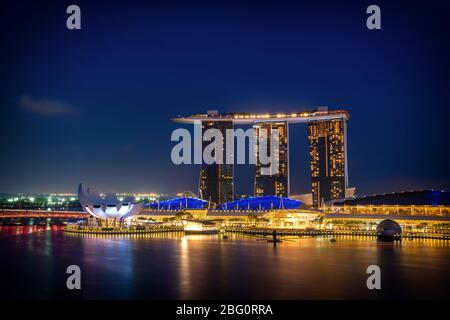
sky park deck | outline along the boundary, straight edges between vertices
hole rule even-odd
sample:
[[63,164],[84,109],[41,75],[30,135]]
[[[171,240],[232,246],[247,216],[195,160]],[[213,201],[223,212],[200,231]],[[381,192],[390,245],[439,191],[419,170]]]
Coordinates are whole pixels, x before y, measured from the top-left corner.
[[228,113],[220,114],[216,111],[208,112],[208,114],[196,114],[185,117],[181,116],[171,119],[174,121],[180,123],[194,123],[203,121],[220,122],[231,121],[236,124],[252,124],[256,122],[267,122],[280,121],[290,123],[307,123],[311,121],[324,121],[336,119],[341,119],[348,120],[350,116],[349,112],[345,110],[329,110],[325,107],[319,107],[318,111],[304,112],[281,113],[271,114],[267,113],[265,114],[243,113]]

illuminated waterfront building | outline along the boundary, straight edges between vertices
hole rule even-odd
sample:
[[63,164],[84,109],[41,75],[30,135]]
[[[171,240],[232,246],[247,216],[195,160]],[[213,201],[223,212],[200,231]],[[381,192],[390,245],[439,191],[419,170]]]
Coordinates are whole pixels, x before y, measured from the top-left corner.
[[367,215],[386,215],[409,216],[450,216],[450,192],[438,190],[418,190],[414,191],[397,192],[354,197],[332,201],[326,204],[325,208],[325,212],[334,213]]
[[[288,138],[288,124],[285,120],[278,122],[258,122],[254,125],[256,136],[256,151],[256,168],[254,188],[254,192],[255,196],[265,196],[272,195],[284,197],[289,196],[289,169]],[[270,155],[272,142],[272,130],[278,130],[278,135],[274,138],[278,140],[279,151],[274,153],[274,157],[270,163],[266,165],[261,164],[261,156],[259,153],[261,140],[267,138],[267,147],[266,154]],[[263,174],[262,169],[264,168],[269,171],[272,171],[271,174]],[[276,173],[275,171],[274,161],[278,164]]]
[[387,219],[396,221],[405,232],[413,232],[439,234],[448,234],[448,228],[450,220],[450,193],[439,190],[419,190],[417,191],[412,191],[378,194],[366,196],[351,197],[346,199],[333,200],[326,204],[323,211],[326,223],[331,228],[351,228],[371,230],[375,230],[376,225],[381,221]]
[[448,228],[450,217],[450,193],[437,190],[416,191],[359,197],[354,197],[332,201],[322,210],[313,209],[302,202],[294,199],[274,196],[252,197],[225,203],[214,208],[206,209],[199,200],[174,199],[169,211],[167,206],[157,211],[155,206],[148,206],[135,216],[135,223],[140,224],[150,221],[169,221],[188,217],[199,220],[212,220],[219,224],[240,226],[247,224],[269,228],[273,227],[306,229],[343,230],[376,231],[378,223],[387,219],[395,221],[407,232],[417,232],[433,234],[448,234]]
[[[219,163],[207,164],[202,161],[202,165],[199,182],[199,189],[200,197],[203,199],[211,202],[217,204],[233,200],[233,164]],[[209,129],[218,129],[222,134],[223,139],[225,139],[227,129],[233,129],[233,121],[222,121],[218,122],[205,120],[207,121],[202,121],[202,138],[205,131]],[[222,148],[218,151],[222,153],[222,159],[226,160],[226,145],[223,140],[221,143]],[[207,141],[202,141],[202,152],[207,145],[212,142]]]
[[310,165],[312,180],[312,190],[313,206],[317,208],[325,202],[334,199],[341,199],[345,198],[345,191],[348,185],[347,181],[346,144],[346,118],[321,121],[310,121],[308,124],[308,135],[310,147]]

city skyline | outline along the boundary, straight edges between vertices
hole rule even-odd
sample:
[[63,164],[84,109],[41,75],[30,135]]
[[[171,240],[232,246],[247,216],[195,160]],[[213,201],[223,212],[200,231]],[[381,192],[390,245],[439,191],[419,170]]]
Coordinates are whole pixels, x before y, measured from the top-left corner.
[[[448,43],[441,38],[448,29],[443,11],[412,7],[407,19],[403,17],[401,3],[385,3],[384,24],[390,27],[371,34],[365,27],[365,8],[359,4],[333,5],[321,8],[289,3],[282,7],[263,3],[255,13],[251,6],[220,3],[173,10],[169,5],[140,4],[129,6],[124,2],[105,11],[100,4],[83,2],[83,28],[76,34],[65,29],[65,4],[40,5],[29,2],[25,11],[19,4],[7,4],[1,14],[2,29],[0,33],[4,42],[0,97],[0,130],[4,155],[0,163],[0,192],[27,193],[75,192],[79,182],[95,185],[104,190],[119,192],[156,192],[173,194],[198,188],[200,166],[176,166],[170,163],[170,132],[181,126],[170,121],[172,117],[217,109],[221,112],[294,112],[313,109],[320,105],[349,110],[353,118],[348,130],[349,185],[356,187],[358,195],[416,189],[449,189],[450,169],[446,164],[449,157],[445,129],[450,99],[446,85],[448,81]],[[292,194],[310,192],[309,159],[305,126],[290,128],[291,145],[289,158],[297,160],[290,168]],[[253,194],[254,172],[252,166],[235,166],[235,174],[243,178],[236,181],[235,194]],[[420,20],[420,30],[411,35],[409,30]],[[118,181],[114,177],[126,171],[130,173]],[[110,21],[121,21],[111,27]],[[21,20],[12,20],[20,13]]]
[[428,301],[424,309],[428,315],[450,297],[450,152],[447,129],[450,116],[450,45],[449,0],[422,3],[403,0],[380,0],[375,3],[358,0],[238,1],[123,0],[105,1],[10,0],[3,3],[0,18],[0,220],[1,281],[0,300],[21,305],[37,300],[44,307],[54,300],[64,309],[84,312],[83,301],[101,301],[100,317],[108,310],[130,314],[139,306],[118,304],[134,300],[141,301],[146,315],[208,318],[268,316],[283,319],[302,314],[310,302],[315,314],[321,314],[321,304],[339,314],[336,305],[345,304],[342,311],[350,315],[349,303],[364,303],[364,311],[383,310],[385,301],[405,317],[404,301]]

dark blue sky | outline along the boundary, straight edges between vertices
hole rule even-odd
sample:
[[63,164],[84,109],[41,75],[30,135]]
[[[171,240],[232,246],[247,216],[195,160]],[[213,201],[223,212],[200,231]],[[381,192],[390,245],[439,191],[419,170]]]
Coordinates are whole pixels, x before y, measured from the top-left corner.
[[[170,122],[171,117],[218,109],[223,112],[241,111],[258,112],[300,111],[323,105],[348,109],[351,113],[348,129],[348,158],[350,184],[357,187],[360,194],[427,188],[449,189],[450,181],[448,130],[450,100],[449,65],[450,6],[448,1],[419,2],[409,1],[370,2],[356,1],[260,2],[196,2],[72,1],[9,1],[0,12],[1,61],[0,82],[0,125],[1,143],[0,192],[75,192],[78,183],[82,181],[106,191],[150,191],[171,193],[197,189],[199,168],[195,166],[175,166],[170,161],[170,133],[180,125]],[[310,188],[306,125],[291,126],[291,193],[309,192]],[[82,31],[66,30],[66,7],[74,3],[80,5],[82,13]],[[382,12],[382,30],[370,31],[365,27],[367,5],[379,4]],[[251,192],[253,183],[251,167],[238,167],[236,193]]]

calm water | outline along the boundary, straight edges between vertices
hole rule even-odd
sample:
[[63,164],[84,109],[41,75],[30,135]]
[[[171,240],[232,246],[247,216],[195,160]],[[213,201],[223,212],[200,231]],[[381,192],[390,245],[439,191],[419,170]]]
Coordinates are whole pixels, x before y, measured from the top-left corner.
[[[65,234],[58,228],[50,229],[31,227],[2,227],[0,231],[0,270],[2,277],[0,284],[0,298],[41,298],[136,299],[351,299],[450,298],[450,246],[448,242],[433,240],[404,241],[400,244],[379,243],[375,240],[362,238],[338,238],[335,244],[324,238],[304,238],[274,246],[251,237],[233,236],[226,240],[216,236],[185,236],[181,234],[142,236],[121,236],[109,237]],[[66,267],[72,264],[80,265],[82,272],[82,291],[70,291],[66,289]],[[382,272],[382,291],[369,291],[366,287],[366,267],[372,264],[380,265]]]

